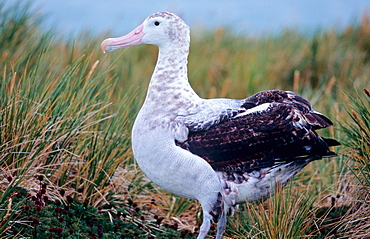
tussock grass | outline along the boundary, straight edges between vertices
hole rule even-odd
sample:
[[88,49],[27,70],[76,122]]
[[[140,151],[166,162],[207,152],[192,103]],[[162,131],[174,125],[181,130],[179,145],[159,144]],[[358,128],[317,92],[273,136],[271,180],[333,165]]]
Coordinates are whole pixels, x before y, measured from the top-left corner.
[[[179,226],[193,230],[198,227],[194,222],[200,222],[199,203],[190,200],[179,198],[162,190],[147,180],[134,161],[130,148],[130,134],[133,121],[145,96],[145,92],[156,61],[157,49],[152,46],[138,46],[104,55],[100,52],[99,44],[106,36],[90,39],[88,33],[68,42],[55,39],[55,33],[42,31],[38,24],[43,19],[28,10],[28,5],[16,6],[6,12],[0,1],[0,175],[0,214],[3,219],[0,224],[0,232],[12,235],[11,227],[16,221],[16,213],[22,202],[13,203],[12,196],[21,187],[27,189],[33,196],[41,189],[38,178],[41,174],[48,185],[47,196],[54,201],[66,201],[62,194],[74,196],[74,200],[94,206],[113,204],[118,207],[133,201],[138,206],[164,218],[165,223],[176,222]],[[193,36],[189,59],[189,79],[194,89],[204,98],[220,97],[243,98],[262,90],[273,89],[293,90],[309,100],[317,110],[333,119],[335,126],[319,134],[337,139],[345,145],[337,148],[336,152],[349,156],[314,162],[298,175],[288,188],[280,191],[273,197],[264,201],[241,206],[241,210],[229,221],[227,233],[231,237],[282,238],[313,237],[320,238],[350,235],[355,227],[347,227],[341,222],[351,222],[361,230],[365,231],[369,224],[365,216],[368,209],[368,196],[365,189],[369,185],[368,158],[368,99],[357,101],[359,94],[355,89],[369,87],[370,58],[369,53],[370,25],[366,14],[358,25],[350,26],[343,32],[329,30],[316,33],[312,38],[293,31],[286,31],[280,34],[256,38],[236,36],[224,29]],[[352,122],[342,131],[338,129],[347,122]]]
[[359,92],[356,97],[349,97],[351,101],[351,106],[347,106],[348,114],[352,120],[342,126],[342,128],[346,136],[345,146],[349,149],[345,154],[348,159],[351,171],[355,179],[351,188],[352,203],[350,208],[344,217],[342,222],[338,226],[338,230],[343,233],[343,237],[360,238],[368,238],[370,234],[370,153],[370,97],[369,88],[364,88],[362,93]]
[[[108,78],[108,69],[103,69],[88,47],[81,49],[78,58],[74,50],[62,42],[53,42],[51,32],[42,33],[32,15],[26,10],[28,6],[20,9],[16,8],[11,11],[2,12],[0,28],[1,58],[0,113],[0,171],[4,191],[0,195],[5,206],[9,197],[16,187],[20,186],[28,189],[34,193],[38,190],[36,175],[43,175],[48,179],[50,192],[49,198],[56,200],[61,198],[59,191],[64,189],[68,194],[78,191],[76,200],[86,201],[96,206],[106,202],[106,197],[116,187],[111,180],[117,167],[124,164],[132,156],[128,150],[130,134],[128,128],[132,121],[132,110],[123,106],[131,105],[135,98],[121,97],[122,106],[112,106],[116,78]],[[122,116],[122,120],[113,120],[118,115]],[[7,179],[11,179],[12,185],[6,185]]]
[[311,230],[315,226],[313,205],[316,199],[314,195],[309,195],[306,191],[306,195],[300,194],[292,189],[292,185],[289,185],[287,189],[283,191],[279,191],[273,196],[262,203],[255,203],[243,205],[240,211],[237,212],[235,216],[235,220],[229,223],[229,230],[231,238],[298,238],[308,235]]
[[2,123],[1,132],[1,164],[11,176],[43,174],[60,187],[65,187],[70,184],[74,184],[75,189],[83,187],[87,197],[97,193],[97,188],[107,186],[109,175],[113,175],[115,168],[122,162],[125,155],[124,151],[117,152],[114,145],[123,144],[128,144],[129,135],[124,133],[122,128],[125,122],[120,125],[115,124],[113,120],[113,112],[109,111],[110,102],[108,100],[111,94],[102,74],[94,75],[93,70],[97,65],[98,61],[89,69],[88,58],[82,57],[69,66],[64,74],[57,76],[43,78],[38,75],[38,67],[29,73],[25,73],[17,80],[17,72],[12,72],[4,80],[9,80],[9,85],[2,88],[4,107],[0,113]]

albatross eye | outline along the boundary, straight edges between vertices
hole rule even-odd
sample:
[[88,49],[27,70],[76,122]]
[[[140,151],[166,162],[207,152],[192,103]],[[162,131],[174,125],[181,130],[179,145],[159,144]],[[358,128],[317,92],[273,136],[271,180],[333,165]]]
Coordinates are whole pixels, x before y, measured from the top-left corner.
[[154,24],[155,26],[159,26],[160,24],[160,22],[159,21],[155,21]]

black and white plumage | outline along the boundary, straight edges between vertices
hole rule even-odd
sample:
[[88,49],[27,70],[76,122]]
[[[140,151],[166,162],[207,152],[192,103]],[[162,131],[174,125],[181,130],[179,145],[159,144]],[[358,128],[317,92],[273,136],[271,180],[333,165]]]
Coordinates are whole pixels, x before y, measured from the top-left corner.
[[303,98],[291,92],[279,91],[266,91],[258,93],[244,100],[239,112],[231,116],[223,116],[218,123],[211,126],[204,130],[189,132],[189,138],[184,142],[176,143],[181,147],[205,159],[216,171],[246,172],[261,168],[271,167],[275,165],[310,158],[315,155],[319,158],[324,157],[328,157],[337,155],[328,149],[328,146],[332,146],[337,145],[337,142],[329,139],[325,139],[317,135],[315,129],[325,128],[333,124],[328,118],[321,114],[312,110],[310,103]]
[[167,190],[180,196],[199,200],[202,206],[204,218],[198,238],[204,238],[209,231],[211,219],[219,223],[216,238],[221,238],[226,224],[226,216],[232,214],[238,203],[260,199],[272,195],[277,186],[285,186],[291,178],[311,161],[337,155],[328,148],[339,144],[336,140],[321,138],[315,131],[332,125],[331,121],[323,115],[313,110],[308,101],[292,92],[274,90],[261,92],[243,100],[225,99],[202,99],[194,91],[189,84],[187,77],[187,62],[190,40],[189,28],[177,15],[161,11],[150,16],[137,28],[123,37],[105,39],[101,45],[103,52],[139,44],[153,44],[159,47],[158,61],[151,79],[145,101],[134,123],[132,134],[132,146],[135,158],[143,172],[155,183]]

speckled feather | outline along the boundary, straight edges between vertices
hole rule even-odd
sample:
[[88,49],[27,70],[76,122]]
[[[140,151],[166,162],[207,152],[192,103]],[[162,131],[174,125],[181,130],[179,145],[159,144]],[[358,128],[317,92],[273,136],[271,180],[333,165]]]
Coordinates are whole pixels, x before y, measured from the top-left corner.
[[328,149],[328,146],[333,146],[331,141],[330,145],[314,131],[314,127],[301,118],[323,119],[312,113],[308,113],[302,114],[294,105],[282,103],[271,103],[267,109],[263,111],[258,111],[238,117],[230,118],[222,122],[212,126],[206,130],[197,132],[190,132],[187,140],[177,145],[203,158],[217,171],[230,171],[249,172],[253,170],[270,167],[278,163],[285,163],[310,157],[319,156],[323,157],[336,155]]
[[[183,142],[177,142],[177,145],[203,158],[217,171],[224,171],[247,172],[263,168],[271,167],[277,164],[287,163],[296,160],[300,160],[310,158],[318,159],[324,157],[336,156],[336,154],[330,151],[327,147],[338,145],[337,141],[324,139],[317,135],[315,129],[323,128],[333,125],[331,121],[323,115],[312,110],[311,104],[306,100],[292,92],[279,91],[275,90],[273,91],[266,91],[258,93],[242,101],[242,105],[239,109],[236,115],[228,114],[222,114],[219,121],[211,126],[203,127],[205,130],[190,132],[187,140]],[[252,109],[257,106],[264,104],[269,105],[261,111],[252,111],[248,114],[248,109]]]

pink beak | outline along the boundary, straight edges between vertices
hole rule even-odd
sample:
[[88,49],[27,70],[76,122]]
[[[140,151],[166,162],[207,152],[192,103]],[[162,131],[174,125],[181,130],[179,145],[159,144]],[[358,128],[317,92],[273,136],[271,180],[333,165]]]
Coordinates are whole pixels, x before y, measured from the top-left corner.
[[116,49],[135,45],[142,44],[142,41],[141,41],[145,34],[142,30],[143,30],[144,26],[141,24],[135,29],[126,35],[121,37],[115,38],[109,38],[104,40],[101,44],[101,48],[104,53],[110,51],[112,51]]

